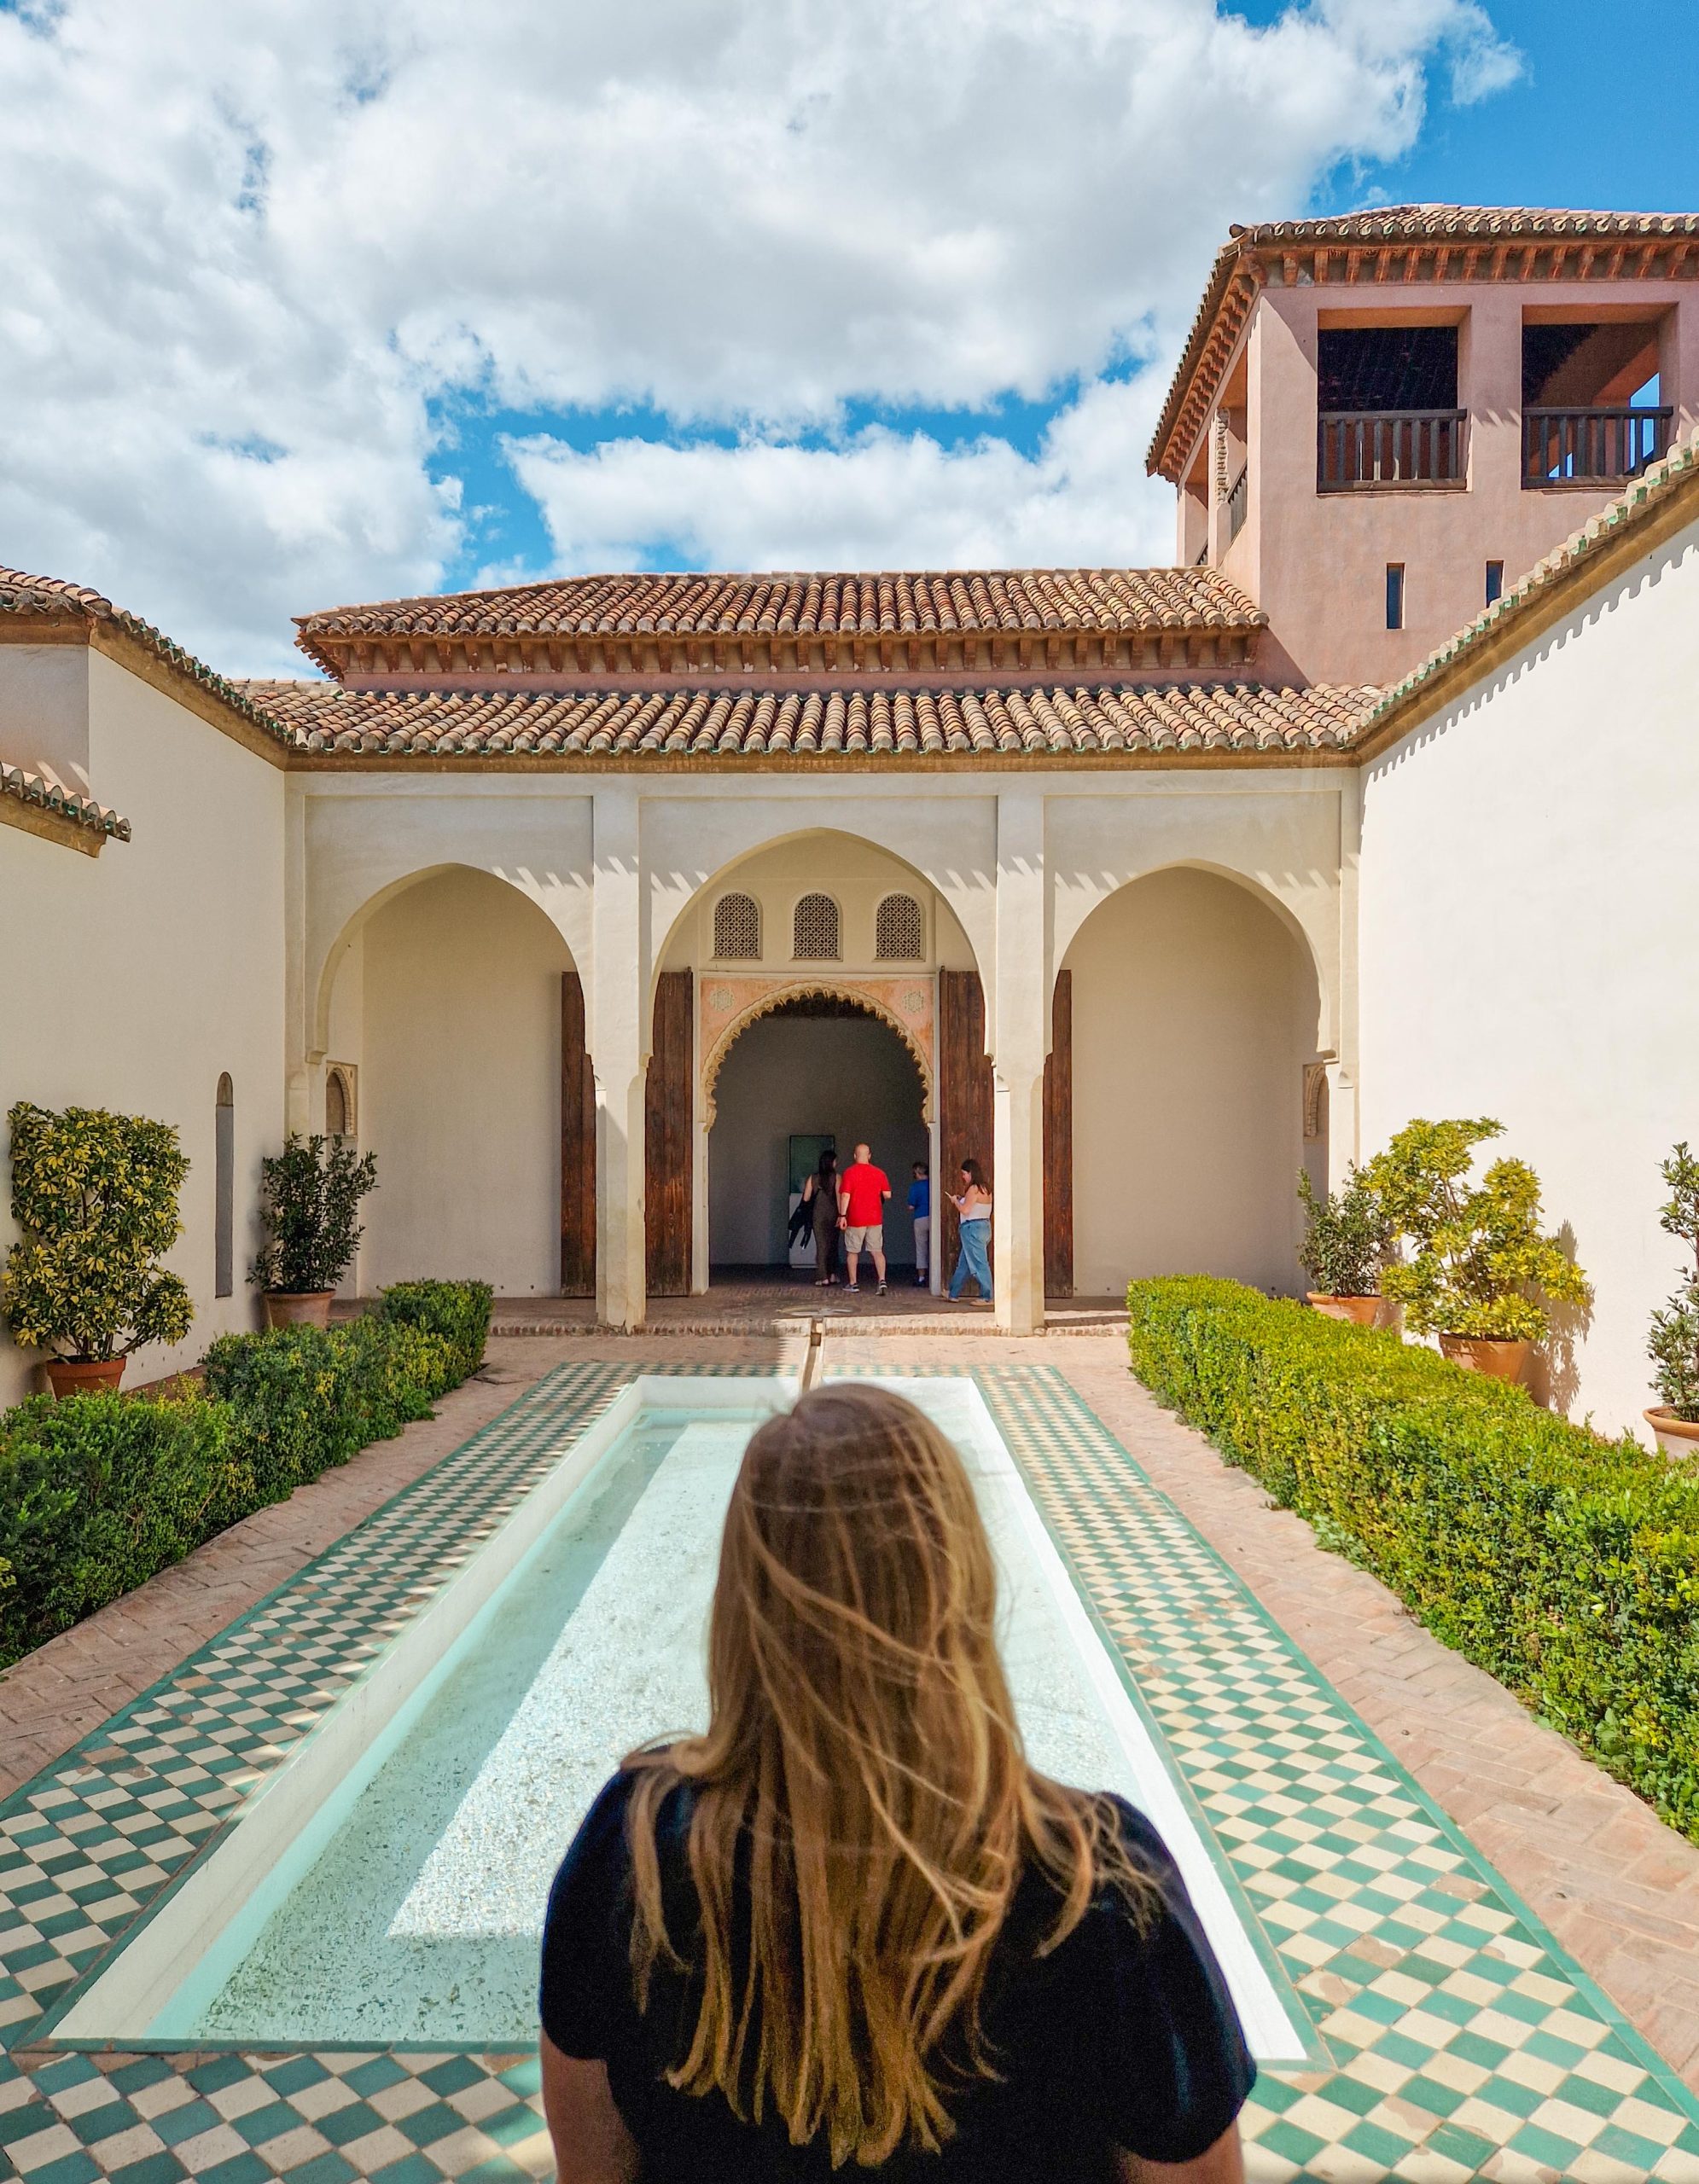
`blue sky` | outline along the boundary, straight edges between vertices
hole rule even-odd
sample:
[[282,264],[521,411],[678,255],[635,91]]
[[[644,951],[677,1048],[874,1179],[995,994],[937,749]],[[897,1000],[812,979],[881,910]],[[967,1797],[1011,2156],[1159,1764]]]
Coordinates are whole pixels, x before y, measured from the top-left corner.
[[232,672],[293,671],[291,615],[344,601],[617,566],[879,566],[1162,561],[1172,551],[1171,499],[1143,475],[1143,445],[1208,267],[1230,223],[1411,199],[1658,209],[1699,206],[1698,139],[1684,93],[1695,0],[859,0],[852,10],[798,0],[646,0],[640,9],[573,0],[0,0],[0,559],[96,585]]
[[[1675,55],[1690,52],[1696,23],[1694,0],[1643,0],[1628,16],[1598,0],[1486,0],[1492,26],[1521,56],[1521,73],[1507,87],[1465,105],[1431,94],[1415,146],[1394,161],[1343,160],[1318,176],[1307,203],[1293,212],[1340,212],[1374,201],[1441,201],[1655,211],[1699,206],[1699,135],[1683,102],[1647,87],[1669,83]],[[519,412],[457,394],[434,412],[445,439],[435,467],[463,479],[468,505],[480,509],[445,578],[449,584],[474,583],[492,562],[547,571],[552,543],[538,503],[518,490],[503,442],[544,432],[578,450],[634,437],[669,445],[737,443],[736,427],[681,427],[652,407]],[[1080,379],[1072,375],[1044,399],[1007,393],[985,404],[948,410],[852,399],[831,429],[795,435],[800,444],[821,446],[876,424],[928,436],[952,449],[990,433],[1031,456],[1053,420],[1079,397]],[[689,541],[657,534],[641,565],[657,568],[704,565]],[[1290,11],[1284,0],[1257,0],[1231,11],[1260,27]]]

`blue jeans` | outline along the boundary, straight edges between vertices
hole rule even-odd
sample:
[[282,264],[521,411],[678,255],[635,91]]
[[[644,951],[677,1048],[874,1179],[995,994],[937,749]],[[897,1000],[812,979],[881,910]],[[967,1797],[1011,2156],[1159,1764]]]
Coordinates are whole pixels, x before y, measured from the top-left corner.
[[990,1302],[992,1293],[989,1255],[990,1223],[982,1220],[962,1223],[959,1229],[960,1252],[948,1291],[951,1300],[957,1299],[969,1275],[975,1279],[985,1298]]

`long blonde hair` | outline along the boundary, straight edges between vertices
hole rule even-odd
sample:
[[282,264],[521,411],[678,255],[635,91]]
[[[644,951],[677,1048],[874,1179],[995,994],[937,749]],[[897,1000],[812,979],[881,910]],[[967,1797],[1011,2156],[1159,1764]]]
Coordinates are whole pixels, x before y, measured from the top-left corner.
[[[869,1384],[835,1384],[814,1391],[752,1436],[726,1519],[709,1637],[711,1722],[706,1735],[632,1755],[629,1824],[635,1888],[631,1962],[641,2007],[658,1962],[693,1974],[702,2000],[669,2082],[695,2094],[718,2090],[746,2121],[777,2112],[796,2145],[825,2135],[833,2164],[877,2164],[902,2146],[936,2152],[953,2134],[950,2094],[998,2066],[980,2018],[987,1964],[1024,1873],[1035,1865],[1050,1881],[1056,1909],[1038,1944],[1048,1951],[1071,1932],[1106,1880],[1143,1920],[1155,1886],[1129,1860],[1108,1801],[1054,1784],[1027,1765],[995,1636],[995,1567],[969,1477],[952,1446],[918,1409]],[[688,1964],[666,1928],[656,1829],[662,1802],[680,1784],[689,1786],[689,1862],[701,1916]],[[748,1872],[748,1932],[734,1935],[734,1873]]]

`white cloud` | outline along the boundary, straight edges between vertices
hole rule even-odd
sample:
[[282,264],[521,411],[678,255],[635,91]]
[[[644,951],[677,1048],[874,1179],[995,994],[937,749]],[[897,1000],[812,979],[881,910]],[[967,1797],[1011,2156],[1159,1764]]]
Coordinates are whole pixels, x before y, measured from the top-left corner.
[[878,559],[923,561],[935,541],[978,541],[976,558],[1093,558],[1115,537],[1153,538],[1132,415],[1150,411],[1149,385],[1092,385],[1032,462],[992,442],[958,455],[879,432],[817,454],[771,444],[800,424],[831,427],[846,400],[966,407],[1094,376],[1117,357],[1172,355],[1226,222],[1300,209],[1329,165],[1398,156],[1419,129],[1428,69],[1450,69],[1459,96],[1481,96],[1515,66],[1475,0],[1312,0],[1261,31],[1202,0],[872,0],[829,10],[805,0],[654,0],[616,9],[598,0],[67,0],[29,16],[0,9],[0,555],[96,583],[232,668],[283,659],[291,610],[433,584],[459,541],[455,493],[429,484],[431,397],[474,389],[520,409],[651,404],[678,422],[730,421],[748,436],[738,450],[612,448],[585,462],[532,445],[516,460],[544,497],[561,554],[646,538],[633,508],[663,508],[676,536],[744,539],[755,561],[813,537],[889,543]]
[[992,436],[948,450],[932,437],[872,427],[837,445],[664,445],[627,436],[580,452],[543,434],[508,442],[507,453],[525,489],[541,506],[560,566],[585,570],[626,567],[661,539],[689,560],[719,567],[855,568],[1130,563],[1168,561],[1173,553],[1172,500],[1167,490],[1143,491],[1143,451],[1164,381],[1149,372],[1128,383],[1097,380],[1056,416],[1032,458]]

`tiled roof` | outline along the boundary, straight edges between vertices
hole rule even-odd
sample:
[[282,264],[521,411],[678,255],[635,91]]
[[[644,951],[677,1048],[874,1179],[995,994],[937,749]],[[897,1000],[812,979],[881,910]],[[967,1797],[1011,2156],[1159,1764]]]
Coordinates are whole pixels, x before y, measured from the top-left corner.
[[1344,751],[1376,692],[1362,688],[1281,689],[1247,683],[1079,688],[768,691],[706,688],[637,693],[365,692],[307,682],[246,685],[256,702],[292,729],[305,752],[399,756],[729,758],[940,755],[1292,754]]
[[1383,280],[1391,260],[1401,283],[1489,278],[1593,280],[1699,275],[1699,214],[1624,212],[1433,204],[1379,207],[1341,216],[1234,226],[1216,258],[1147,454],[1147,468],[1175,482],[1219,384],[1258,289],[1266,282],[1296,284]]
[[196,684],[234,710],[269,736],[280,737],[282,732],[232,682],[219,675],[139,617],[117,607],[94,590],[67,582],[0,566],[0,615],[58,620],[78,619],[86,625],[105,623],[139,643],[172,672]]
[[1693,518],[1699,521],[1699,434],[1685,437],[1614,501],[1539,563],[1480,616],[1446,642],[1399,682],[1371,696],[1355,741],[1384,745],[1410,723],[1406,717],[1422,713],[1423,696],[1440,675],[1468,664],[1494,639],[1522,625],[1529,636],[1554,588],[1613,546],[1679,504],[1690,503]]
[[131,839],[131,822],[115,811],[78,793],[64,790],[31,771],[0,762],[0,795],[55,814],[96,835],[126,842]]
[[829,670],[863,661],[867,648],[924,644],[929,665],[980,657],[976,646],[1002,641],[1031,650],[1064,638],[1110,639],[1254,634],[1267,619],[1242,590],[1211,569],[1119,568],[864,573],[635,573],[568,578],[506,589],[343,607],[298,619],[301,648],[333,674],[408,662],[433,671],[550,665],[606,672],[628,667],[752,669],[783,662]]

